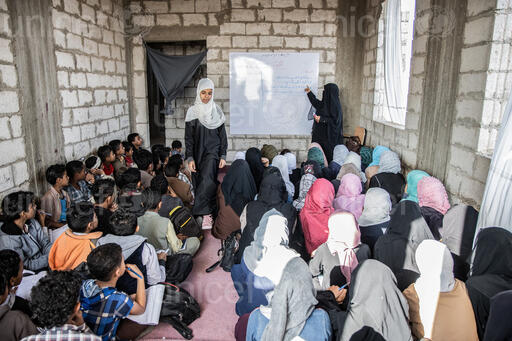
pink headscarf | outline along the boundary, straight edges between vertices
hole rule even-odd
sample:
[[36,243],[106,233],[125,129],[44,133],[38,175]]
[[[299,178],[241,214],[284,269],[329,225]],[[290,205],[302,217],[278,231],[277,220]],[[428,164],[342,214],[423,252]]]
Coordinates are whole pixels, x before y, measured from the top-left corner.
[[365,195],[361,194],[362,190],[361,178],[351,173],[343,175],[335,200],[334,198],[334,208],[337,210],[344,210],[352,213],[357,220],[361,216],[364,206]]
[[342,273],[349,284],[351,280],[351,272],[358,266],[358,261],[354,249],[361,244],[359,227],[354,216],[349,212],[335,212],[330,217],[328,222],[329,232],[327,243],[330,252],[338,256]]
[[444,186],[441,181],[434,177],[424,177],[418,182],[417,189],[419,204],[420,207],[426,206],[432,208],[436,210],[444,215],[450,208],[450,204],[448,200],[448,196]]

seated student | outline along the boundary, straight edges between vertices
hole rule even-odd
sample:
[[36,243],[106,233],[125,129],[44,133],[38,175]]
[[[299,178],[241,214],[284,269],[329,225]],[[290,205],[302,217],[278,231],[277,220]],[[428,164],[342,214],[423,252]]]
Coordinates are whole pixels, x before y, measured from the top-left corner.
[[324,167],[322,170],[323,177],[329,180],[335,179],[341,168],[343,164],[345,159],[349,153],[349,151],[345,145],[341,144],[336,145],[333,151],[333,160],[329,163],[328,167]]
[[[90,329],[104,341],[117,339],[134,339],[146,328],[134,323],[124,324],[120,321],[130,315],[139,315],[144,313],[146,306],[145,280],[141,272],[135,264],[125,264],[121,247],[113,243],[102,245],[94,249],[87,258],[87,262],[92,279],[84,281],[80,290],[80,304],[84,321]],[[135,295],[130,296],[115,289],[116,283],[126,270],[132,278],[137,279],[137,290]]]
[[180,165],[172,159],[166,166],[164,170],[164,174],[169,184],[173,190],[176,194],[182,201],[187,207],[191,207],[194,201],[194,198],[191,191],[191,186],[178,178]]
[[143,140],[141,136],[137,133],[132,133],[127,136],[127,140],[133,147],[133,151],[135,155],[139,150],[142,150]]
[[496,227],[488,227],[480,230],[476,238],[473,263],[471,270],[471,274],[466,282],[466,285],[475,316],[477,327],[478,336],[482,341],[486,330],[486,326],[490,309],[490,301],[493,296],[501,292],[512,289],[512,233],[505,229]]
[[304,174],[302,176],[300,180],[299,189],[299,194],[297,198],[293,201],[293,205],[299,212],[304,206],[306,197],[309,190],[313,184],[317,179],[315,175],[314,168],[314,164],[308,164],[303,166],[303,170]]
[[342,330],[339,331],[338,340],[344,341],[357,340],[390,340],[412,341],[413,339],[408,323],[408,308],[407,301],[398,288],[396,279],[393,273],[387,266],[376,260],[368,259],[359,264],[357,268],[353,271],[348,300],[348,311],[337,313],[336,320],[342,321]]
[[262,163],[262,156],[261,152],[258,148],[252,147],[247,150],[245,155],[245,159],[248,163],[253,177],[258,190],[259,191],[261,183],[265,169]]
[[259,340],[290,340],[294,339],[305,340],[331,340],[332,329],[328,313],[321,309],[315,309],[315,305],[319,302],[315,299],[316,294],[307,265],[299,256],[291,251],[280,252],[273,256],[276,258],[268,262],[262,271],[273,273],[272,278],[279,279],[277,283],[269,305],[254,310],[251,314],[247,324],[246,340],[254,341]]
[[[167,255],[164,251],[157,254],[154,247],[146,242],[146,238],[135,234],[139,229],[137,222],[137,218],[133,213],[120,209],[113,213],[111,219],[110,223],[112,227],[111,233],[100,238],[97,243],[98,246],[110,243],[115,243],[121,246],[124,258],[127,263],[136,265],[143,273],[146,285],[153,285],[165,280],[165,262]],[[131,294],[135,293],[137,288],[137,281],[131,277],[127,272],[120,277],[116,285],[118,290]]]
[[448,200],[448,196],[443,184],[437,179],[433,177],[423,177],[418,183],[417,190],[418,188],[418,199],[422,214],[436,240],[440,240],[441,238],[440,229],[442,228],[443,218],[446,213],[450,208],[450,204]]
[[301,169],[297,168],[297,164],[296,155],[293,153],[288,149],[283,149],[280,154],[281,155],[285,156],[288,166],[288,172],[290,181],[294,184],[294,185],[300,181],[301,177]]
[[389,226],[390,220],[390,212],[392,208],[391,200],[388,192],[381,188],[371,188],[365,193],[365,198],[363,211],[358,221],[360,232],[361,230],[361,241],[369,246],[373,253],[374,246],[379,237],[383,235]]
[[365,174],[361,169],[361,156],[354,152],[350,152],[345,159],[343,164],[336,178],[336,179],[340,180],[344,175],[348,173],[352,173],[359,176],[363,185],[367,180]]
[[287,202],[287,191],[279,170],[274,167],[270,167],[265,170],[257,198],[257,199],[248,203],[245,207],[240,216],[240,226],[242,233],[238,249],[235,255],[235,263],[238,264],[241,262],[244,251],[253,241],[256,229],[257,229],[264,214],[270,210],[275,209],[286,218],[288,226],[288,230],[291,234],[295,230],[297,213],[293,206]]
[[168,218],[171,211],[175,208],[179,206],[184,207],[184,205],[180,198],[178,197],[169,184],[165,176],[161,174],[154,176],[151,182],[151,189],[160,193],[162,197],[161,196],[162,203],[161,207],[159,211],[159,215],[163,217]]
[[131,168],[137,165],[134,164],[133,157],[134,149],[132,144],[126,141],[123,141],[122,144],[125,150],[124,158],[126,163],[127,168]]
[[491,341],[512,340],[512,324],[510,324],[510,308],[512,305],[512,290],[508,290],[495,295],[491,299],[491,303],[488,321],[486,327],[483,341]]
[[371,163],[369,163],[368,167],[377,166],[381,165],[380,164],[380,159],[383,152],[391,150],[389,148],[381,145],[378,145],[373,149],[372,154],[372,159]]
[[471,304],[464,283],[454,278],[453,273],[453,261],[450,253],[444,244],[433,240],[424,240],[418,247],[416,251],[416,261],[421,276],[403,292],[408,302],[409,310],[409,320],[413,334],[417,339],[467,341],[478,341],[475,318]]
[[158,214],[161,207],[161,196],[160,192],[148,188],[142,192],[142,202],[146,211],[144,215],[138,218],[139,230],[137,234],[147,238],[148,243],[154,246],[157,251],[165,250],[168,255],[183,253],[189,254],[193,256],[197,251],[200,245],[199,239],[195,237],[187,237],[181,234],[176,234],[174,227],[170,219],[162,217]]
[[402,198],[405,186],[405,180],[401,173],[401,164],[398,155],[392,151],[388,150],[381,153],[379,167],[377,173],[372,177],[369,183],[369,188],[379,187],[384,189],[389,193],[393,205],[399,202]]
[[466,283],[470,268],[469,261],[473,246],[473,242],[479,214],[473,207],[460,204],[451,208],[443,217],[443,227],[441,233],[441,242],[445,244],[451,252],[454,262],[454,277]]
[[67,174],[65,165],[57,164],[58,165],[53,165],[48,168],[45,173],[47,182],[52,186],[41,199],[41,207],[45,215],[45,223],[48,228],[55,229],[62,227],[66,224],[66,212],[70,204],[70,199],[68,193],[63,189],[69,185],[69,179]]
[[173,140],[171,146],[171,156],[176,155],[180,155],[183,159],[184,155],[182,153],[182,145],[181,141],[177,140]]
[[85,201],[91,201],[92,196],[91,194],[89,182],[94,182],[95,180],[93,174],[86,174],[85,166],[82,162],[78,160],[74,160],[67,163],[66,168],[66,172],[69,179],[69,185],[65,187],[65,192],[69,195],[70,203],[73,203]]
[[33,288],[31,292],[31,300],[30,304],[34,318],[41,330],[40,334],[36,331],[29,336],[23,339],[23,341],[40,341],[53,340],[72,341],[76,340],[87,341],[99,341],[102,339],[93,333],[85,323],[80,310],[80,303],[79,299],[80,289],[82,282],[81,278],[74,271],[52,271],[40,280]]
[[170,148],[166,147],[163,147],[156,155],[160,164],[160,166],[157,172],[155,170],[155,175],[158,174],[163,174],[163,172],[165,168],[169,161],[170,157]]
[[[163,144],[156,144],[152,146],[151,147],[151,155],[153,166],[152,170],[154,175],[161,173],[162,162],[160,158],[160,153],[162,153],[164,148],[165,148]],[[167,156],[167,161],[168,159],[168,153]]]
[[288,163],[286,157],[282,155],[278,155],[273,159],[272,164],[272,166],[277,168],[279,169],[284,182],[288,193],[288,197],[287,202],[292,203],[295,192],[295,187],[289,179],[288,168]]
[[142,150],[134,155],[134,160],[141,174],[141,185],[143,189],[150,188],[150,183],[153,177],[152,172],[153,174],[153,169],[152,156],[151,152],[146,150]]
[[84,262],[91,251],[95,246],[97,240],[102,236],[102,232],[92,232],[98,225],[98,220],[95,213],[93,204],[89,202],[80,202],[71,205],[68,216],[68,224],[69,228],[55,241],[51,249],[48,260],[50,269],[55,270],[73,270]]
[[278,154],[277,149],[272,145],[266,144],[265,143],[261,149],[261,162],[264,167],[265,168],[269,167],[272,162],[274,157]]
[[223,240],[227,238],[231,233],[240,229],[240,216],[247,203],[253,200],[257,193],[256,186],[252,177],[248,163],[244,160],[235,160],[228,170],[223,182],[218,186],[217,193],[217,199],[218,215],[212,228],[212,235],[217,238]]
[[185,162],[184,162],[182,157],[178,155],[175,155],[170,157],[168,163],[174,163],[178,165],[179,167],[178,179],[190,185],[190,191],[192,195],[193,199],[195,196],[194,191],[194,187],[191,179],[192,179],[190,171],[185,167]]
[[3,224],[0,228],[0,250],[5,249],[15,250],[20,256],[26,269],[38,272],[48,267],[48,257],[52,245],[47,235],[43,231],[39,222],[35,219],[36,211],[35,198],[33,192],[18,191],[5,196],[2,202],[2,216]]
[[334,210],[333,204],[334,194],[334,187],[327,179],[318,179],[313,184],[306,197],[305,204],[300,213],[300,217],[305,240],[305,245],[308,253],[311,254],[322,244],[326,242],[328,237],[328,221],[330,216]]
[[109,145],[105,145],[98,148],[98,152],[97,153],[102,163],[101,168],[105,174],[105,175],[110,176],[114,176],[114,168],[113,163],[116,159],[115,155],[112,149]]
[[92,155],[86,159],[84,163],[88,174],[92,174],[94,177],[95,181],[96,181],[107,176],[105,175],[104,171],[101,168],[101,161],[99,157]]
[[406,185],[406,186],[404,190],[404,195],[403,200],[407,200],[412,201],[418,203],[417,188],[418,183],[422,178],[431,176],[429,174],[423,171],[419,170],[411,170],[407,175],[406,180],[407,178]]
[[16,291],[22,279],[23,267],[23,263],[17,253],[12,250],[0,250],[0,340],[20,341],[23,337],[37,333],[36,327],[27,315],[30,311],[27,302],[16,295]]
[[118,208],[114,198],[115,186],[114,180],[110,179],[101,179],[96,181],[92,188],[92,193],[95,201],[94,208],[98,221],[98,227],[93,231],[98,231],[104,234],[110,233],[110,223],[109,221],[112,214]]
[[385,264],[392,270],[396,277],[398,283],[398,287],[402,292],[419,277],[419,271],[415,259],[415,252],[419,244],[426,239],[434,239],[432,234],[425,220],[423,218],[419,206],[415,203],[411,201],[401,201],[395,206],[391,212],[389,226],[385,234],[378,239],[374,248],[374,258],[379,261]]
[[323,244],[319,246],[309,264],[310,270],[313,276],[313,282],[316,290],[327,290],[330,286],[335,285],[339,287],[351,282],[351,273],[360,262],[370,258],[371,254],[369,248],[366,244],[362,244],[360,238],[360,232],[354,216],[349,212],[334,212],[328,220],[329,234],[327,241]]
[[120,194],[118,196],[118,204],[119,208],[123,208],[137,215],[138,217],[143,215],[145,211],[144,207],[142,205],[142,200],[141,193],[139,190],[141,181],[141,177],[140,170],[136,168],[130,168],[120,175],[117,181],[117,185],[120,190]]
[[121,141],[119,140],[113,140],[109,142],[109,145],[113,151],[115,156],[115,160],[112,164],[114,168],[114,172],[115,176],[118,176],[128,168],[125,159],[124,154],[125,156],[125,149]]
[[323,150],[321,146],[317,143],[312,142],[309,146],[307,152],[307,160],[309,161],[313,161],[317,162],[321,169],[323,170],[323,168],[328,166],[327,160]]
[[344,175],[340,182],[340,185],[333,203],[335,210],[344,210],[352,213],[357,220],[361,216],[363,209],[365,196],[362,192],[362,185],[359,177],[353,174],[349,173],[349,174]]

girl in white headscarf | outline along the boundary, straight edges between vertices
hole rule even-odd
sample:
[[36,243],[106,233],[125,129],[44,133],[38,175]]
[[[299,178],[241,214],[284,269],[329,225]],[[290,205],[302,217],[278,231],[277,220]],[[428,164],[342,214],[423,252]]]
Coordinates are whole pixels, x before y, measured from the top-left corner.
[[295,187],[292,183],[289,178],[288,167],[288,162],[286,157],[282,155],[277,155],[272,161],[272,166],[278,168],[285,183],[288,194],[288,202],[292,202],[294,195],[295,191]]
[[195,203],[192,212],[195,215],[203,215],[203,228],[211,228],[213,222],[211,214],[216,210],[216,200],[217,178],[218,169],[224,167],[226,163],[227,137],[224,124],[225,120],[225,116],[221,108],[214,101],[214,84],[209,78],[202,78],[198,84],[196,98],[194,105],[188,109],[185,120],[186,124],[185,129],[185,144],[186,148],[185,155],[189,168],[193,174],[196,189]]

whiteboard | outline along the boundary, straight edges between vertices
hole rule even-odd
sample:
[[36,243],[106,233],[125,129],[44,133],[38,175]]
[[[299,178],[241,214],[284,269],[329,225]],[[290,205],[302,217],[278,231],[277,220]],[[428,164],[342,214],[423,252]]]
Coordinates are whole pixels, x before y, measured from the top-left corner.
[[243,134],[310,135],[313,120],[308,120],[308,113],[311,106],[304,89],[307,85],[316,94],[318,86],[319,58],[319,53],[229,53],[230,97],[230,135]]

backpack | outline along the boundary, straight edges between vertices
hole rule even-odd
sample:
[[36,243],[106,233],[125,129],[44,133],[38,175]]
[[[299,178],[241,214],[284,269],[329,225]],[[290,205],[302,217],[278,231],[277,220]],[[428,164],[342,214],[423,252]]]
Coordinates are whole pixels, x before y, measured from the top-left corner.
[[231,233],[226,239],[222,241],[222,247],[218,251],[218,255],[221,256],[221,259],[207,269],[206,268],[206,272],[210,272],[214,270],[217,265],[220,265],[224,271],[229,272],[231,271],[231,269],[235,262],[235,254],[238,249],[239,245],[239,240],[241,237],[240,229]]
[[173,284],[178,284],[182,282],[187,278],[191,271],[193,266],[193,262],[191,254],[174,254],[176,255],[168,256],[165,264],[166,272],[166,282]]
[[160,321],[169,323],[172,326],[186,339],[192,339],[193,337],[192,330],[187,326],[195,320],[200,317],[200,307],[196,300],[185,290],[169,283],[161,283],[165,285],[165,289],[160,316]]
[[182,234],[188,237],[200,237],[202,233],[202,229],[191,214],[187,208],[181,206],[177,206],[171,210],[169,214],[169,218],[173,224],[176,234]]

